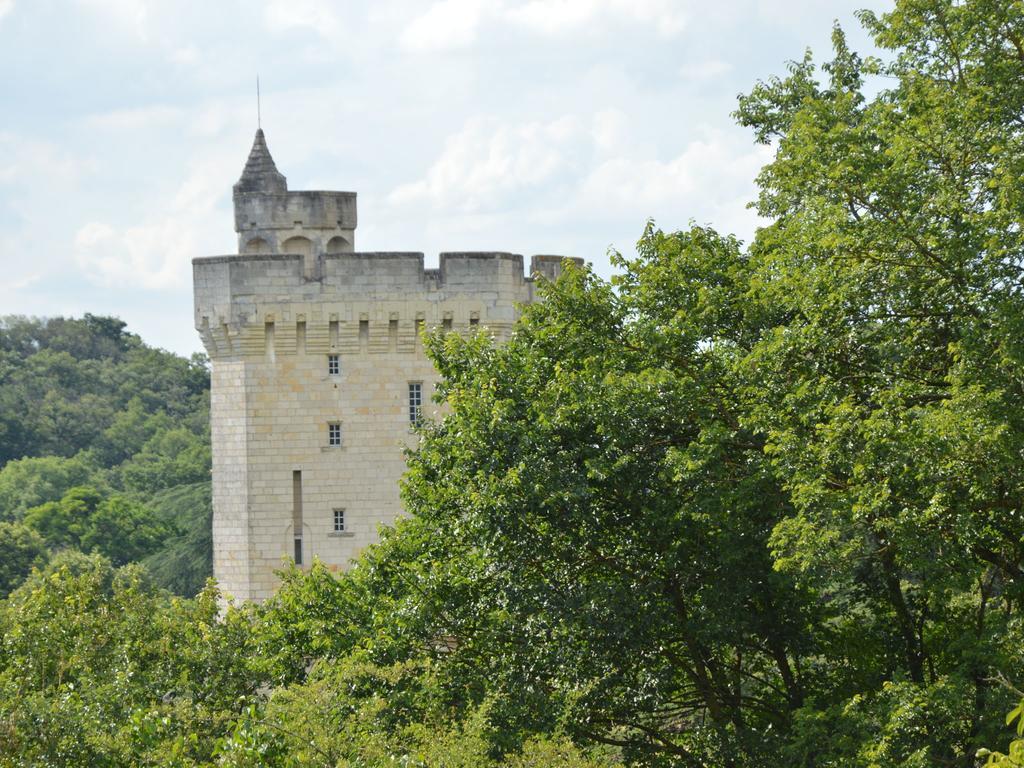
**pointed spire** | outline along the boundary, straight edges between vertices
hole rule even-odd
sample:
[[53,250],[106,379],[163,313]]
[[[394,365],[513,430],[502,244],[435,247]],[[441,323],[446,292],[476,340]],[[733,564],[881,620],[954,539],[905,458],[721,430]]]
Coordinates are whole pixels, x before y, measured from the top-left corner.
[[277,169],[266,143],[263,129],[259,128],[256,132],[254,142],[241,176],[239,180],[234,186],[234,192],[239,193],[248,193],[255,192],[269,194],[281,194],[287,191],[286,178]]

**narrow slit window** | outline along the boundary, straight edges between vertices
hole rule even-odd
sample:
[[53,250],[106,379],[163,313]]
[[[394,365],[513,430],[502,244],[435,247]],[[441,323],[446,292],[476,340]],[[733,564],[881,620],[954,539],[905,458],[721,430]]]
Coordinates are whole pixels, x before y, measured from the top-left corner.
[[265,323],[265,358],[273,363],[275,359],[275,325],[273,321],[269,321]]
[[341,426],[341,422],[332,422],[328,424],[328,446],[340,446],[342,438]]
[[420,423],[422,414],[422,382],[410,382],[408,386],[408,411],[409,421],[411,425],[415,426]]
[[335,508],[333,511],[333,528],[334,532],[339,533],[346,531],[345,514],[345,510],[340,508]]
[[335,376],[340,375],[340,356],[337,354],[328,354],[327,359],[328,375]]
[[296,565],[303,565],[302,550],[302,537],[294,537],[294,561]]
[[331,320],[329,323],[329,343],[332,349],[333,348],[337,347],[339,340],[339,321],[335,320]]
[[293,470],[292,476],[293,506],[293,529],[297,535],[301,534],[303,523],[303,504],[302,481],[302,474],[301,470]]
[[296,352],[303,355],[306,351],[306,321],[298,321],[296,324]]

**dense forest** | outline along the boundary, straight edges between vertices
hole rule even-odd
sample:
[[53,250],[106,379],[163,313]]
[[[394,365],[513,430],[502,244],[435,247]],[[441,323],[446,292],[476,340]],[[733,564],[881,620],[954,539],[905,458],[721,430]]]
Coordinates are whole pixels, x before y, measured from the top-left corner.
[[69,550],[103,554],[115,565],[143,561],[157,584],[184,596],[195,596],[211,573],[210,511],[209,376],[203,358],[185,359],[147,346],[117,319],[87,315],[82,319],[40,320],[14,317],[0,318],[0,596],[5,596],[35,568],[44,565],[54,553]]
[[860,16],[884,56],[861,58],[836,27],[831,57],[818,65],[809,55],[740,97],[735,118],[775,153],[758,178],[757,210],[767,222],[748,246],[703,225],[672,232],[648,223],[635,254],[614,256],[617,275],[608,281],[573,265],[525,311],[509,344],[439,331],[426,342],[441,375],[445,418],[424,425],[401,490],[408,514],[340,576],[319,565],[283,570],[280,593],[262,605],[229,605],[211,582],[190,598],[208,568],[207,377],[203,364],[148,349],[114,320],[6,321],[0,341],[2,576],[10,594],[0,602],[0,766],[607,766],[907,768],[1024,764],[1020,706],[1024,661],[1024,4],[1005,0],[898,0],[891,14]]

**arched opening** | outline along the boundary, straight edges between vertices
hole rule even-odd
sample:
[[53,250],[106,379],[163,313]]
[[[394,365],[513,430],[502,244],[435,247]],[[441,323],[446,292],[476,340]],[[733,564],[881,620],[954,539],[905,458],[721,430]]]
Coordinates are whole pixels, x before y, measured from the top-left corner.
[[327,242],[326,251],[329,254],[337,254],[351,251],[351,245],[344,237],[338,236],[334,236]]
[[287,254],[298,254],[308,258],[312,256],[312,241],[306,237],[300,236],[295,236],[284,241],[281,246],[282,253]]
[[317,272],[316,259],[313,253],[313,244],[311,240],[302,236],[295,236],[284,241],[281,246],[282,253],[291,255],[295,254],[303,256],[303,274],[305,278],[312,279],[316,277]]
[[245,245],[244,252],[250,254],[268,254],[271,252],[270,245],[267,240],[257,237],[249,240]]

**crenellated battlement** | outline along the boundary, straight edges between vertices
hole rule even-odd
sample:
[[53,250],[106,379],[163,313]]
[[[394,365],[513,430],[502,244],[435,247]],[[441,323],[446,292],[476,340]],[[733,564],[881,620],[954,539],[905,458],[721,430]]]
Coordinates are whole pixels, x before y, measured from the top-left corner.
[[397,334],[415,333],[417,324],[433,326],[446,324],[455,329],[482,323],[500,336],[512,327],[520,304],[533,302],[537,278],[555,280],[562,269],[562,258],[551,256],[533,256],[527,275],[522,255],[502,252],[452,252],[440,254],[438,269],[425,269],[423,252],[364,252],[320,255],[310,276],[304,256],[300,254],[230,255],[194,259],[195,323],[211,357],[264,354],[259,337],[242,344],[244,338],[262,333],[266,322],[280,324],[302,322],[310,329],[336,322],[348,336],[358,332],[357,322],[398,325]]

